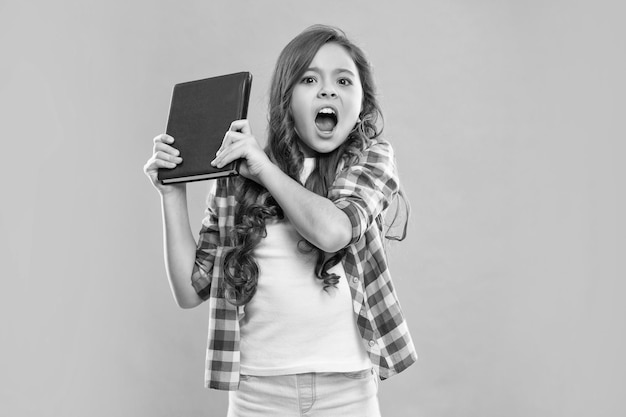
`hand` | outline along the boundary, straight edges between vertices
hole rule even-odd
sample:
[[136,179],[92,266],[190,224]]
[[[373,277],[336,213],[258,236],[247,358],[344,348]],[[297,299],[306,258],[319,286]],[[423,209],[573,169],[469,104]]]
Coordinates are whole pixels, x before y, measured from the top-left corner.
[[170,145],[174,142],[174,138],[166,134],[161,134],[154,138],[153,154],[144,166],[144,171],[154,186],[162,195],[172,191],[187,189],[184,183],[165,185],[160,182],[157,177],[159,168],[172,169],[182,162],[179,151]]
[[240,160],[238,170],[240,175],[258,182],[261,173],[271,162],[251,132],[249,121],[245,119],[234,121],[231,125],[223,140],[221,147],[217,152],[216,157],[211,163],[212,165],[220,168],[236,160]]

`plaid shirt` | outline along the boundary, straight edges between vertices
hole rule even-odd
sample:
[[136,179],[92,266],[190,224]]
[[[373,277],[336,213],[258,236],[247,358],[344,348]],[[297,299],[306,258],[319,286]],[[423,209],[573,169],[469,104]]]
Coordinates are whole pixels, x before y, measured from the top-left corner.
[[[388,142],[379,139],[372,142],[364,151],[356,164],[338,170],[338,175],[329,192],[328,198],[349,217],[352,227],[352,237],[342,264],[350,287],[357,326],[374,368],[382,380],[400,372],[416,361],[417,356],[391,280],[383,244],[382,227],[383,214],[393,197],[400,189],[392,147]],[[224,297],[222,259],[233,246],[230,233],[234,226],[236,203],[236,178],[223,178],[216,181],[217,185],[209,196],[207,214],[202,223],[195,264],[192,276],[192,284],[201,298],[208,301],[210,310],[205,380],[206,387],[227,390],[237,390],[239,381],[240,345],[239,318],[243,310],[230,304]]]

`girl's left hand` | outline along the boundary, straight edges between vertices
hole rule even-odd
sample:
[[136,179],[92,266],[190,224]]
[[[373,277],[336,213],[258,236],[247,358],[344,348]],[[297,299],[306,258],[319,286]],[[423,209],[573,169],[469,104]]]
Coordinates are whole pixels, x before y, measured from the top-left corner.
[[216,157],[210,164],[219,168],[240,159],[238,169],[240,175],[258,182],[259,175],[263,170],[271,162],[252,134],[248,120],[245,119],[232,122],[220,148],[217,152]]

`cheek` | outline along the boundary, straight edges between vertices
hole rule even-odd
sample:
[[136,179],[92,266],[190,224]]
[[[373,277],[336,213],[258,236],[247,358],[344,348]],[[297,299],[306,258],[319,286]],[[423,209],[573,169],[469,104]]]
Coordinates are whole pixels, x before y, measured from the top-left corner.
[[362,92],[361,93],[358,98],[358,109],[359,116],[363,110],[364,106],[364,96]]
[[304,105],[302,101],[298,95],[293,95],[290,106],[291,116],[297,126],[298,125],[302,124],[304,117],[306,113]]
[[297,131],[299,129],[297,128],[303,129],[304,127],[304,123],[305,123],[302,111],[301,111],[296,108],[292,107],[292,119],[295,127]]
[[362,91],[359,92],[354,94],[351,98],[350,106],[351,110],[351,114],[356,114],[357,118],[360,115],[364,107],[364,96],[362,92]]
[[354,122],[357,122],[364,108],[361,97],[356,97],[352,103],[351,104],[350,119],[354,119]]

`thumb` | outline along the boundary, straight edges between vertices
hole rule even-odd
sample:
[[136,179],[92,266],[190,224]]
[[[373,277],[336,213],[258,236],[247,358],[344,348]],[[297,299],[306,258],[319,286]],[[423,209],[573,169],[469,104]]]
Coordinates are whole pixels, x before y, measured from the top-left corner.
[[232,122],[230,126],[229,130],[232,131],[240,132],[246,134],[251,134],[251,130],[248,119],[240,119],[242,120],[237,120]]

